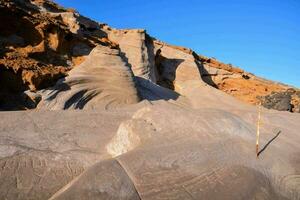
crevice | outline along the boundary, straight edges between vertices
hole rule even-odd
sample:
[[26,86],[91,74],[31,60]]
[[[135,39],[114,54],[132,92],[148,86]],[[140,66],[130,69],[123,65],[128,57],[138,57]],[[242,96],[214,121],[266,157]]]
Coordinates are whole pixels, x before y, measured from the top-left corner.
[[124,171],[126,175],[127,175],[129,179],[132,183],[132,185],[133,185],[136,192],[139,197],[140,200],[142,199],[140,193],[139,193],[135,184],[132,178],[129,174],[128,172],[122,164],[120,160],[117,158],[115,158],[116,161],[119,165]]
[[157,50],[155,57],[155,66],[157,70],[157,84],[165,88],[170,89],[174,91],[175,89],[176,71],[179,66],[183,61],[184,63],[184,59],[172,59],[165,57],[161,54],[161,48]]
[[197,65],[200,76],[203,81],[207,84],[215,88],[219,88],[218,87],[214,81],[213,81],[212,77],[213,75],[208,72],[204,66],[204,64],[201,60],[199,56],[194,52],[192,54],[195,60],[196,65]]
[[156,53],[155,50],[153,38],[146,33],[145,36],[145,44],[147,49],[149,68],[149,77],[152,82],[156,83],[157,81],[158,74],[157,69],[155,62]]
[[9,92],[16,93],[29,89],[28,86],[24,85],[23,79],[22,78],[22,74],[21,70],[19,70],[16,72],[15,73],[12,69],[8,69],[2,65],[0,65],[0,85],[6,87],[1,87],[1,91],[0,92],[4,90],[4,92]]
[[193,200],[195,200],[195,199],[191,193],[186,189],[184,185],[182,185],[183,190],[184,190],[189,197]]

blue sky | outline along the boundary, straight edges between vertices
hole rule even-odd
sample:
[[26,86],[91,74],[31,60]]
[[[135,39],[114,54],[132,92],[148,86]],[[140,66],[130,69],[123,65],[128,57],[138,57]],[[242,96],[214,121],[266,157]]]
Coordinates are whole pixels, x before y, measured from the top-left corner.
[[180,0],[150,0],[148,1],[136,0],[57,0],[55,1],[65,7],[70,7],[74,8],[82,14],[97,21],[106,23],[115,28],[141,28],[146,29],[149,34],[163,41],[176,45],[188,47],[203,55],[216,58],[221,61],[232,64],[259,76],[299,87],[300,87],[300,0],[294,0],[193,0],[186,1]]

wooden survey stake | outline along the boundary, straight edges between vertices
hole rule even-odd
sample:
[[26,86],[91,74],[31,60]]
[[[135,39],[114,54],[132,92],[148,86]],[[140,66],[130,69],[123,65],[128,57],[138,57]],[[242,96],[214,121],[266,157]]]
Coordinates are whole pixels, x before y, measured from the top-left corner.
[[260,129],[261,113],[261,101],[258,105],[258,115],[257,126],[256,141],[256,155],[258,159],[259,153],[259,141]]

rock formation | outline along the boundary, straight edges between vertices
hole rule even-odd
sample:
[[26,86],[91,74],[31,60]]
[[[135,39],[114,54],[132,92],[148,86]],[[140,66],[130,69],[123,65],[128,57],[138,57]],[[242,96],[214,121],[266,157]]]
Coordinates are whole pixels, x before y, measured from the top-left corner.
[[236,103],[238,107],[231,103],[234,98],[222,93],[219,103],[214,93],[207,88],[205,96],[199,95],[193,106],[164,101],[143,102],[120,110],[103,111],[99,110],[68,111],[2,112],[0,126],[1,158],[0,167],[0,199],[84,199],[88,197],[92,199],[200,199],[299,199],[299,180],[299,115],[286,112],[263,110],[263,123],[261,135],[261,150],[276,134],[280,134],[260,155],[257,160],[255,153],[255,130],[257,113],[254,107]]
[[300,103],[299,105],[300,99],[300,91],[296,91],[295,89],[288,89],[288,90],[280,92],[277,92],[273,91],[270,95],[264,96],[261,97],[262,105],[267,108],[272,109],[274,109],[282,111],[286,111],[295,112],[299,113],[300,111]]
[[140,29],[134,30],[113,30],[109,27],[105,26],[103,30],[107,33],[109,40],[119,44],[120,50],[128,60],[132,67],[132,70],[135,76],[142,77],[146,79],[150,79],[151,81],[156,82],[154,57],[153,42],[151,38],[147,35],[145,30],[138,30]]
[[39,92],[42,96],[42,100],[39,104],[39,107],[43,109],[68,109],[72,108],[77,109],[88,109],[86,108],[96,109],[101,107],[118,106],[124,104],[128,104],[137,103],[139,100],[136,87],[133,78],[132,72],[126,61],[121,57],[119,50],[103,46],[97,46],[92,51],[89,56],[81,65],[70,71],[69,76],[57,82],[55,86]]
[[[148,81],[158,85],[179,92],[182,83],[191,79],[201,81],[228,93],[247,103],[256,104],[264,97],[274,92],[283,92],[290,88],[289,86],[262,79],[229,64],[222,63],[213,58],[209,58],[198,54],[189,49],[170,45],[153,38],[147,34],[145,30],[140,29],[132,30],[120,30],[114,29],[105,24],[95,22],[82,16],[72,9],[65,9],[50,1],[21,1],[5,0],[0,3],[0,18],[1,22],[0,41],[0,83],[4,86],[0,88],[0,109],[5,110],[31,109],[36,107],[38,102],[28,104],[27,90],[33,92],[53,86],[57,80],[66,76],[70,70],[83,62],[95,46],[100,45],[115,49],[119,49],[120,53],[130,67],[136,78],[144,82]],[[291,101],[291,106],[296,108],[300,105],[298,101]],[[278,107],[268,104],[268,108],[276,109]],[[291,110],[297,112],[297,108]]]
[[106,46],[115,47],[116,45],[109,41],[105,32],[102,31],[100,27],[104,25],[92,21],[81,16],[72,10],[67,10],[49,1],[31,1],[27,0],[21,1],[15,1],[5,0],[0,2],[0,82],[1,86],[0,91],[1,101],[0,109],[23,109],[28,107],[22,100],[22,92],[26,90],[34,91],[54,85],[58,79],[66,76],[68,71],[83,61],[84,57],[97,45],[101,44]]
[[267,80],[257,77],[238,68],[234,67],[230,64],[221,63],[215,59],[201,56],[200,57],[204,64],[204,70],[202,76],[204,80],[205,80],[213,86],[229,94],[234,96],[243,101],[253,104],[257,104],[260,100],[259,96],[265,96],[271,94],[271,92],[280,92],[288,89],[289,86]]
[[[0,110],[31,110],[11,112],[0,112],[0,199],[17,200],[22,199],[79,199],[146,199],[295,199],[300,199],[300,122],[300,93],[298,89],[283,84],[265,80],[231,65],[198,54],[190,49],[167,44],[148,35],[145,30],[118,30],[83,17],[72,9],[65,9],[52,2],[43,0],[2,0],[0,6]],[[258,158],[255,151],[257,108],[251,104],[262,102],[262,123]]]

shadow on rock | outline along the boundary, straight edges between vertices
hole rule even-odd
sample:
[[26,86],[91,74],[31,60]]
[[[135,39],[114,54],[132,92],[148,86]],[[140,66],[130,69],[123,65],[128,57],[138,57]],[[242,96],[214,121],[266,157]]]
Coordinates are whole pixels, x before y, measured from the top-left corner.
[[160,86],[144,78],[140,77],[135,77],[139,94],[142,99],[146,99],[150,101],[165,100],[171,100],[169,99],[175,100],[181,95],[174,91]]

